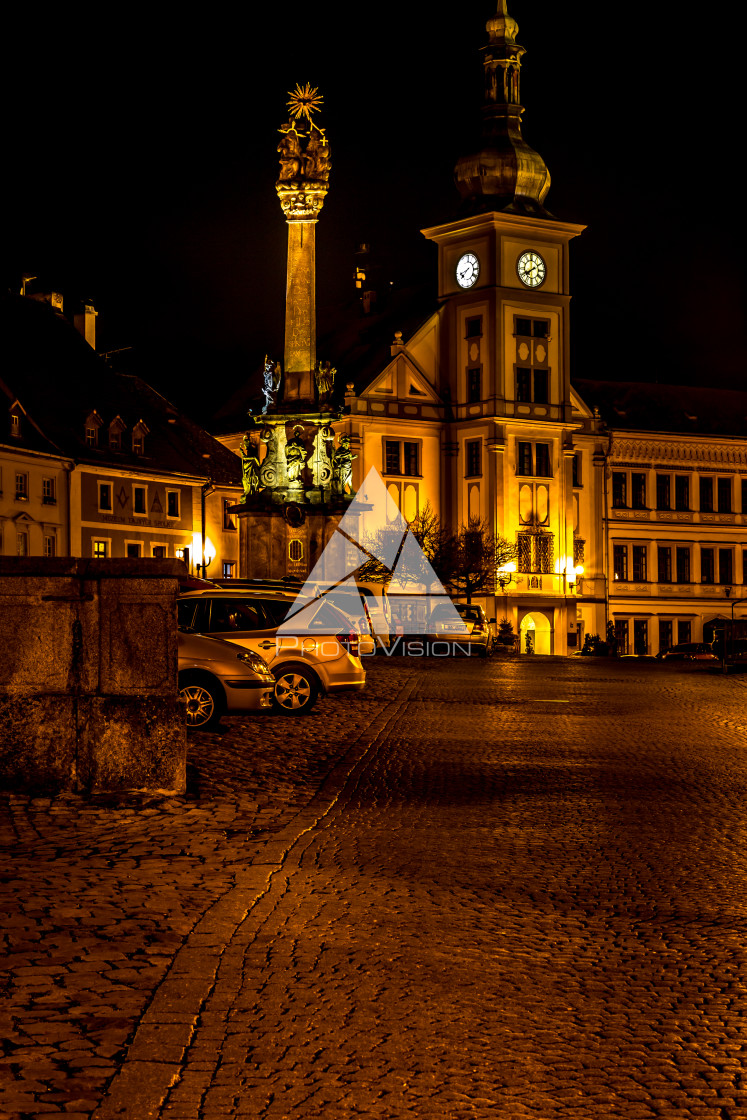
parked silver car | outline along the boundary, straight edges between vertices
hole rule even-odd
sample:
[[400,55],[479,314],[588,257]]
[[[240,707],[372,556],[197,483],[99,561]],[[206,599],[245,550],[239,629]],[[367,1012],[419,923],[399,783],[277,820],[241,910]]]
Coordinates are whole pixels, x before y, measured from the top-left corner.
[[237,649],[234,644],[179,628],[178,634],[178,687],[180,699],[185,703],[187,728],[204,729],[215,725],[223,714],[272,709],[275,680],[265,661],[253,651]]
[[[246,589],[242,590],[209,590],[185,594],[178,599],[178,622],[200,633],[221,638],[260,655],[267,661],[275,681],[274,701],[279,711],[289,715],[303,715],[312,709],[319,695],[364,688],[365,672],[359,656],[359,638],[348,619],[329,602],[299,600],[292,591]],[[297,623],[284,624],[290,608],[302,606]]]

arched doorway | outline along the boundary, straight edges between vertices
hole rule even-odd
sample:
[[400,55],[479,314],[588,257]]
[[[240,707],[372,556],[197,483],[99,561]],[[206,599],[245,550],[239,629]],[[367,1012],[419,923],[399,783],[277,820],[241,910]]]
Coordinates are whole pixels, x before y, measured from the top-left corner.
[[550,622],[543,613],[537,611],[525,615],[520,624],[520,650],[522,654],[531,652],[540,655],[548,655],[552,653],[552,634]]

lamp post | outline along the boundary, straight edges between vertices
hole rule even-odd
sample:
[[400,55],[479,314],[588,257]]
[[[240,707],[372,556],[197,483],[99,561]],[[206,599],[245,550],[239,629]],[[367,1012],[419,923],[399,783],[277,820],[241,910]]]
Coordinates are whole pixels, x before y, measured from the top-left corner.
[[501,588],[501,592],[504,598],[504,612],[507,613],[507,595],[506,588],[513,582],[517,567],[515,561],[510,561],[496,569],[496,575]]

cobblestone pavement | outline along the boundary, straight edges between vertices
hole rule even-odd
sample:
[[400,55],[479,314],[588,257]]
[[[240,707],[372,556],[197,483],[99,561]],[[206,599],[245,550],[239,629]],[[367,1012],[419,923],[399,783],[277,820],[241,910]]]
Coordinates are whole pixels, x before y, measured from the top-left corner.
[[747,678],[723,677],[686,666],[525,657],[517,661],[376,661],[362,695],[326,701],[307,720],[227,721],[224,734],[194,736],[191,793],[175,802],[115,808],[68,799],[6,798],[3,935],[8,951],[1,1120],[51,1116],[179,1120],[453,1117],[547,1120],[656,1117],[747,1120],[745,941]]

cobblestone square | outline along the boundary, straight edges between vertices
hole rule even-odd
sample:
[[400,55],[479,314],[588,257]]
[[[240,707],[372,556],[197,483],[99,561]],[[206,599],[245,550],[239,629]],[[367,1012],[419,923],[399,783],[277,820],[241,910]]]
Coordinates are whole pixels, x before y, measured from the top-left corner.
[[527,657],[484,661],[376,659],[363,694],[323,701],[306,719],[236,719],[191,739],[190,787],[185,798],[120,805],[9,794],[2,797],[4,986],[0,1105],[1,1120],[49,1116],[185,1120],[368,1117],[600,1118],[693,1117],[734,1120],[747,1117],[744,1065],[745,816],[747,679],[681,663]]

